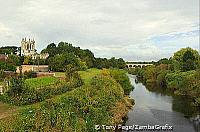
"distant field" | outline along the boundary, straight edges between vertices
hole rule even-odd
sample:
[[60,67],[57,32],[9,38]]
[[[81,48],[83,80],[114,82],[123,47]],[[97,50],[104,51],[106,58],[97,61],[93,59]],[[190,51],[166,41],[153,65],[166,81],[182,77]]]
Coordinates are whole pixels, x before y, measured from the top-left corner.
[[38,78],[34,78],[28,79],[25,80],[25,84],[29,86],[31,88],[38,88],[54,84],[59,81],[59,79],[55,77],[42,77]]
[[79,71],[79,73],[81,77],[85,83],[86,84],[88,84],[93,77],[101,73],[101,70],[93,68],[91,69],[89,69],[85,71]]

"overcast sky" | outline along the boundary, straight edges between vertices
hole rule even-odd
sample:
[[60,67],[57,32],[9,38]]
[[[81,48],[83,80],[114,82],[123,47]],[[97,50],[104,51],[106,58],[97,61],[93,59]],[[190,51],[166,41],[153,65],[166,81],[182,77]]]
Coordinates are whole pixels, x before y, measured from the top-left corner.
[[86,49],[90,49],[94,53],[96,57],[110,57],[114,56],[118,58],[120,57],[130,61],[146,61],[157,60],[163,57],[168,57],[181,48],[189,46],[198,50],[199,40],[199,0],[0,0],[0,46],[11,45],[20,46],[20,42],[23,37],[27,37],[34,38],[36,42],[36,46],[39,51],[47,46],[51,42],[57,43],[61,41],[69,42],[76,46]]

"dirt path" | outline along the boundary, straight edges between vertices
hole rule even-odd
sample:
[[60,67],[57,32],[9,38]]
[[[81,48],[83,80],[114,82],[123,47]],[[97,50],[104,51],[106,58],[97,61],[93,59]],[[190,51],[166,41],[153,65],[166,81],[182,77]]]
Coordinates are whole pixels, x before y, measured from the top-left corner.
[[17,108],[16,106],[11,106],[11,105],[0,102],[0,119],[4,118],[9,116],[15,112],[16,112]]

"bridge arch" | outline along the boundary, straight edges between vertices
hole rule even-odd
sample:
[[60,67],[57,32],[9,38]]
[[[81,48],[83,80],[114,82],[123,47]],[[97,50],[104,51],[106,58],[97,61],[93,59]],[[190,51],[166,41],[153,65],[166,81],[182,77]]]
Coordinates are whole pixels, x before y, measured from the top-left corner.
[[154,64],[144,64],[140,63],[142,64],[130,63],[128,63],[126,64],[127,68],[134,68],[138,67],[142,68],[146,66],[152,65]]

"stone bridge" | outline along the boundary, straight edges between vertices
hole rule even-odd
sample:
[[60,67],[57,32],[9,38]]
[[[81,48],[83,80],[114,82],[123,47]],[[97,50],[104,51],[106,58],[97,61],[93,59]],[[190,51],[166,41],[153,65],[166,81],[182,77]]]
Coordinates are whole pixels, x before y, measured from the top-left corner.
[[142,64],[132,63],[128,63],[126,64],[127,68],[133,68],[140,67],[141,68],[147,66],[154,65],[152,64]]

